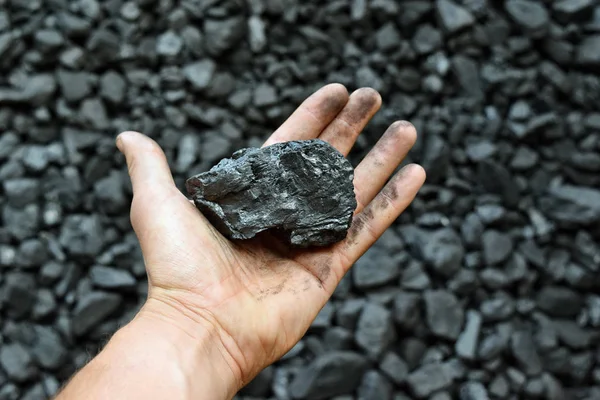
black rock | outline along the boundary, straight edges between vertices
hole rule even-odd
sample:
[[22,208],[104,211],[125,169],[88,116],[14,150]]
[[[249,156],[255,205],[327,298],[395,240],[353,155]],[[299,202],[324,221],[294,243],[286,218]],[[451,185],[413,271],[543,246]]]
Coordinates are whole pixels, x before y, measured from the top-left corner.
[[0,387],[0,399],[5,400],[19,400],[20,398],[20,392],[19,387],[14,384],[10,383],[7,383]]
[[589,16],[589,14],[594,4],[593,0],[560,0],[552,4],[552,10],[555,17],[560,23],[569,23],[577,21],[585,21]]
[[469,144],[466,150],[467,155],[469,159],[475,162],[478,162],[489,158],[495,154],[497,150],[497,146],[489,141],[484,140]]
[[584,66],[589,67],[596,67],[600,66],[600,35],[599,35],[585,37],[577,48],[576,59],[577,63]]
[[106,266],[96,265],[90,269],[90,277],[93,284],[99,288],[112,289],[120,289],[125,290],[134,289],[137,283],[135,279],[129,271]]
[[356,333],[356,343],[368,354],[374,358],[378,358],[393,342],[396,338],[396,334],[390,311],[380,305],[372,303],[367,303],[363,308],[357,324]]
[[431,286],[431,281],[422,264],[418,262],[411,262],[406,268],[402,274],[401,283],[401,287],[408,290],[422,290],[427,288]]
[[547,314],[551,316],[568,318],[577,316],[582,309],[583,305],[583,299],[578,293],[565,287],[553,286],[545,286],[537,293],[536,302],[538,308]]
[[419,55],[428,54],[433,52],[437,50],[441,47],[442,43],[442,36],[440,32],[430,25],[423,25],[419,27],[414,36],[412,42],[413,47]]
[[382,90],[384,86],[384,82],[380,77],[370,66],[364,65],[357,69],[355,75],[355,79],[358,85],[362,87],[370,87],[378,91]]
[[569,225],[574,224],[585,224],[600,221],[600,191],[593,188],[569,185],[560,185],[549,189],[551,197],[547,203],[541,203],[542,209],[553,219],[561,223]]
[[240,393],[249,396],[257,397],[266,396],[269,394],[273,380],[275,369],[272,365],[263,370],[248,384],[240,391]]
[[439,274],[446,277],[452,277],[460,268],[464,254],[464,249],[459,235],[452,228],[442,228],[430,234],[424,233],[420,240],[422,244],[420,252],[428,264]]
[[426,311],[427,323],[432,333],[437,336],[448,339],[455,340],[457,339],[462,329],[464,316],[464,312],[456,297],[450,292],[442,290],[432,290],[424,293],[423,297]]
[[544,395],[544,383],[541,378],[535,378],[528,381],[523,389],[523,393],[527,396],[531,398],[539,398]]
[[513,250],[513,243],[511,238],[509,235],[493,230],[488,230],[483,233],[482,240],[484,258],[487,265],[496,265],[506,260],[511,254]]
[[90,292],[80,299],[73,312],[72,323],[71,329],[75,335],[80,336],[86,333],[95,326],[102,322],[110,315],[119,308],[122,302],[122,297],[116,294],[96,291],[98,292]]
[[419,294],[402,291],[395,296],[393,306],[393,314],[394,320],[399,327],[404,330],[412,330],[420,320],[420,298]]
[[36,297],[36,301],[31,311],[31,315],[34,320],[39,320],[44,319],[52,315],[56,310],[57,304],[53,292],[48,289],[41,289],[37,291]]
[[242,16],[236,16],[224,20],[208,19],[204,21],[204,34],[208,39],[205,44],[208,53],[218,56],[235,46],[243,37],[245,35],[247,26],[246,22]]
[[500,195],[506,204],[510,206],[516,205],[519,200],[519,188],[515,183],[511,174],[504,166],[493,161],[486,160],[479,163],[478,172],[477,170],[478,179],[483,188],[489,193]]
[[385,377],[375,370],[370,370],[364,374],[360,385],[357,390],[357,399],[362,400],[369,400],[373,399],[388,400],[392,400],[393,386]]
[[53,370],[61,367],[67,358],[67,350],[63,344],[61,337],[55,330],[49,327],[37,325],[35,326],[36,340],[31,349],[33,357],[40,367]]
[[21,400],[44,400],[48,398],[48,397],[41,383],[39,383],[34,385],[26,391],[20,399]]
[[552,326],[556,332],[560,341],[567,346],[575,350],[584,349],[589,346],[592,336],[591,331],[581,328],[576,322],[569,320],[552,320]]
[[3,302],[7,314],[12,317],[19,318],[28,314],[31,310],[36,301],[35,288],[35,280],[32,275],[16,271],[10,273],[5,276],[5,280],[0,298]]
[[172,31],[167,31],[161,35],[157,38],[156,47],[156,54],[166,57],[174,57],[178,55],[181,51],[183,47],[183,41],[181,37]]
[[541,36],[545,33],[550,21],[548,12],[543,3],[529,0],[508,0],[505,4],[505,9],[512,20],[526,32],[534,36]]
[[436,7],[436,14],[439,24],[449,33],[453,33],[472,26],[475,22],[475,18],[469,11],[469,10],[461,6],[450,0],[437,0],[435,5]]
[[487,390],[483,384],[479,382],[474,382],[470,381],[461,385],[459,393],[460,400],[489,400],[489,398]]
[[10,378],[17,382],[22,382],[35,377],[37,372],[31,356],[26,347],[18,343],[14,343],[10,344],[3,344],[0,350],[0,365]]
[[512,327],[508,324],[497,324],[494,330],[491,332],[480,341],[480,345],[478,351],[478,358],[485,360],[490,360],[498,356],[508,348],[512,333]]
[[481,303],[480,310],[484,320],[487,321],[501,321],[509,318],[515,313],[515,302],[511,297],[499,291],[497,294],[487,299]]
[[25,239],[20,245],[17,254],[17,260],[16,265],[26,268],[30,268],[39,267],[49,257],[47,246],[38,239]]
[[349,299],[344,302],[342,306],[337,309],[336,316],[336,324],[347,329],[354,330],[357,321],[362,310],[366,303],[366,299]]
[[530,332],[526,331],[515,331],[512,336],[510,343],[513,356],[517,361],[522,369],[526,374],[534,376],[540,374],[542,371],[542,363],[537,351],[533,338]]
[[248,40],[251,48],[253,52],[258,53],[262,52],[267,44],[267,38],[265,32],[266,28],[265,23],[259,16],[253,16],[249,17],[248,24],[249,36]]
[[102,225],[101,221],[98,215],[86,215],[72,214],[67,217],[61,228],[59,240],[60,244],[71,254],[75,256],[83,256],[92,257],[98,255],[104,244]]
[[94,65],[97,65],[113,61],[118,57],[121,44],[121,39],[113,32],[107,29],[99,29],[94,31],[87,41],[86,46],[87,50],[89,51],[91,56],[90,58]]
[[351,222],[356,203],[352,182],[353,170],[349,162],[329,144],[320,140],[310,140],[276,144],[262,149],[243,149],[236,152],[232,158],[223,160],[208,172],[189,178],[186,183],[187,190],[197,206],[218,230],[227,237],[235,239],[248,239],[263,231],[272,230],[294,246],[328,245],[344,239]]
[[386,52],[398,47],[401,41],[401,37],[394,23],[388,22],[381,27],[376,33],[375,38],[377,46],[381,51]]
[[331,326],[331,322],[335,314],[336,310],[335,304],[332,302],[327,302],[323,308],[320,311],[315,319],[311,324],[311,328],[326,328]]
[[408,376],[409,370],[408,366],[404,360],[396,353],[392,351],[390,351],[383,356],[379,367],[382,372],[395,383],[399,385],[403,384],[406,380]]
[[110,103],[117,104],[121,104],[125,98],[126,94],[127,84],[121,75],[114,71],[108,71],[104,74],[103,74],[99,81],[99,95]]
[[253,95],[253,104],[258,107],[262,107],[274,105],[278,99],[277,93],[275,88],[267,83],[260,83],[255,89]]
[[17,89],[4,89],[0,88],[0,104],[25,103],[29,103],[33,105],[42,105],[47,103],[54,94],[57,86],[54,76],[46,74],[41,74],[28,77],[24,82],[23,86]]
[[72,102],[80,101],[90,94],[92,90],[90,83],[90,76],[85,72],[76,72],[61,69],[57,73],[57,80],[63,96],[67,101]]
[[327,350],[335,350],[333,351],[341,350],[350,350],[354,348],[354,334],[350,330],[336,326],[335,326],[328,329],[325,333],[323,337],[323,344]]
[[460,357],[469,360],[473,360],[476,358],[482,321],[481,315],[476,311],[471,310],[466,313],[466,322],[463,330],[456,341],[455,346],[455,352]]
[[508,382],[503,375],[498,375],[488,386],[489,390],[489,394],[498,398],[505,398],[508,394],[510,390]]
[[404,254],[400,253],[394,256],[386,249],[381,246],[373,246],[355,263],[351,270],[354,284],[358,288],[363,290],[387,284],[397,279],[400,275],[400,271],[401,265],[404,259]]
[[19,178],[15,179],[8,179],[3,182],[4,193],[10,205],[21,209],[25,205],[35,202],[38,198],[40,194],[40,185],[37,180],[29,178]]
[[314,400],[327,399],[337,395],[348,394],[353,392],[359,385],[363,375],[367,369],[368,363],[364,357],[357,353],[345,351],[343,352],[330,352],[319,356],[306,367],[300,370],[291,383],[289,389],[292,398],[297,399],[310,399]]
[[42,266],[39,273],[38,278],[42,285],[47,285],[52,283],[59,279],[63,274],[64,269],[64,265],[59,263],[55,261],[49,261]]
[[214,61],[210,59],[206,59],[190,64],[186,65],[183,69],[183,73],[187,80],[191,83],[192,87],[198,90],[203,90],[207,89],[212,80],[214,75],[216,71],[216,65]]
[[434,362],[425,365],[414,371],[408,376],[407,381],[409,387],[414,395],[419,399],[426,398],[435,392],[449,387],[453,383],[453,378],[448,366],[440,363]]

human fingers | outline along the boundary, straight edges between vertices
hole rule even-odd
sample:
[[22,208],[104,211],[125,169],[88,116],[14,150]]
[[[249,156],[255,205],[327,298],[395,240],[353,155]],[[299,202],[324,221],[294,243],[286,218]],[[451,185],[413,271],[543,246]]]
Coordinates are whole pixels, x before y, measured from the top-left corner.
[[263,146],[267,146],[275,143],[296,140],[303,140],[316,138],[328,125],[344,107],[348,100],[348,93],[345,87],[341,84],[333,83],[325,86],[317,91],[305,100],[296,110],[268,139]]
[[405,121],[396,121],[389,127],[381,138],[355,169],[354,178],[354,184],[357,201],[357,206],[355,213],[361,212],[364,207],[371,202],[403,159],[404,159],[416,141],[417,135],[415,127],[409,122]]
[[127,163],[128,171],[132,184],[134,195],[134,204],[132,204],[132,224],[136,227],[144,217],[134,206],[141,201],[143,202],[142,206],[144,212],[152,212],[152,208],[156,201],[151,201],[162,197],[176,188],[164,153],[158,144],[150,138],[140,133],[131,131],[127,131],[118,135],[116,142],[118,148],[124,155]]
[[362,254],[373,244],[412,201],[425,180],[425,171],[419,164],[409,164],[399,171],[361,212],[355,215],[347,237],[338,247],[343,263],[343,271],[347,271]]
[[375,90],[371,88],[360,88],[352,93],[347,103],[343,109],[331,123],[324,129],[319,138],[329,143],[344,155],[348,154],[358,136],[370,120],[380,108],[382,100],[380,94]]

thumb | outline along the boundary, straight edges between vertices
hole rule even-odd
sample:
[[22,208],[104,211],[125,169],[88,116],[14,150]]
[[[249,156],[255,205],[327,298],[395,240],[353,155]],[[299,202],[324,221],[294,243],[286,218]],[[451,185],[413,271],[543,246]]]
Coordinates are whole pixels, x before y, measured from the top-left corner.
[[[165,154],[157,143],[148,137],[140,133],[131,131],[127,131],[118,135],[116,142],[117,147],[125,156],[127,165],[133,188],[134,200],[132,206],[132,223],[134,223],[134,229],[139,216],[144,217],[138,213],[152,212],[153,208],[157,200],[173,190],[177,190],[169,168]],[[141,210],[135,210],[135,204],[139,204]]]
[[169,188],[174,187],[174,182],[164,153],[160,147],[155,141],[140,133],[131,131],[127,131],[118,135],[116,142],[118,149],[125,155],[128,170],[132,183],[134,194],[141,195],[149,191],[163,190]]

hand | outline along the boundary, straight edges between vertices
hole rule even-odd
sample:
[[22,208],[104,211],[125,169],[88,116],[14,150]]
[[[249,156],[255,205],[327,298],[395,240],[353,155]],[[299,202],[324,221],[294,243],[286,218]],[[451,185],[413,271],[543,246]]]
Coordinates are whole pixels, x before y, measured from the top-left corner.
[[[260,238],[246,241],[229,241],[219,233],[175,186],[164,154],[155,142],[139,133],[123,132],[117,139],[118,148],[125,154],[134,192],[131,210],[131,221],[141,244],[149,279],[149,297],[138,318],[157,321],[175,327],[192,340],[209,334],[231,379],[230,395],[252,379],[262,369],[282,356],[302,337],[341,279],[353,264],[377,239],[410,203],[425,180],[425,173],[419,165],[407,165],[385,185],[389,177],[414,144],[417,136],[414,127],[406,122],[394,122],[356,169],[354,182],[358,205],[351,228],[346,239],[330,247],[298,250]],[[377,92],[368,88],[359,89],[349,96],[343,85],[332,84],[322,88],[307,99],[267,141],[264,146],[284,141],[319,138],[332,144],[344,155],[348,154],[358,135],[380,107],[381,99]]]

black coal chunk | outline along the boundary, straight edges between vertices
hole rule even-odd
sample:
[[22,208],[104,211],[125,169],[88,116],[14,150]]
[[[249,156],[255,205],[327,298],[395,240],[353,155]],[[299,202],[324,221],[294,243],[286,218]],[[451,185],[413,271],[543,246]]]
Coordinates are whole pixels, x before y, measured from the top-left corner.
[[248,239],[263,231],[270,230],[294,246],[304,247],[316,245],[325,246],[344,239],[351,222],[356,203],[353,187],[353,170],[351,164],[329,144],[321,140],[307,140],[275,144],[262,149],[248,148],[235,152],[231,158],[222,160],[209,171],[189,178],[185,184],[197,207],[224,236],[234,239]]
[[318,357],[310,364],[299,372],[294,378],[290,385],[290,393],[294,399],[310,399],[317,400],[330,398],[334,396],[350,393],[357,388],[368,366],[367,359],[357,353],[351,352],[329,352]]

